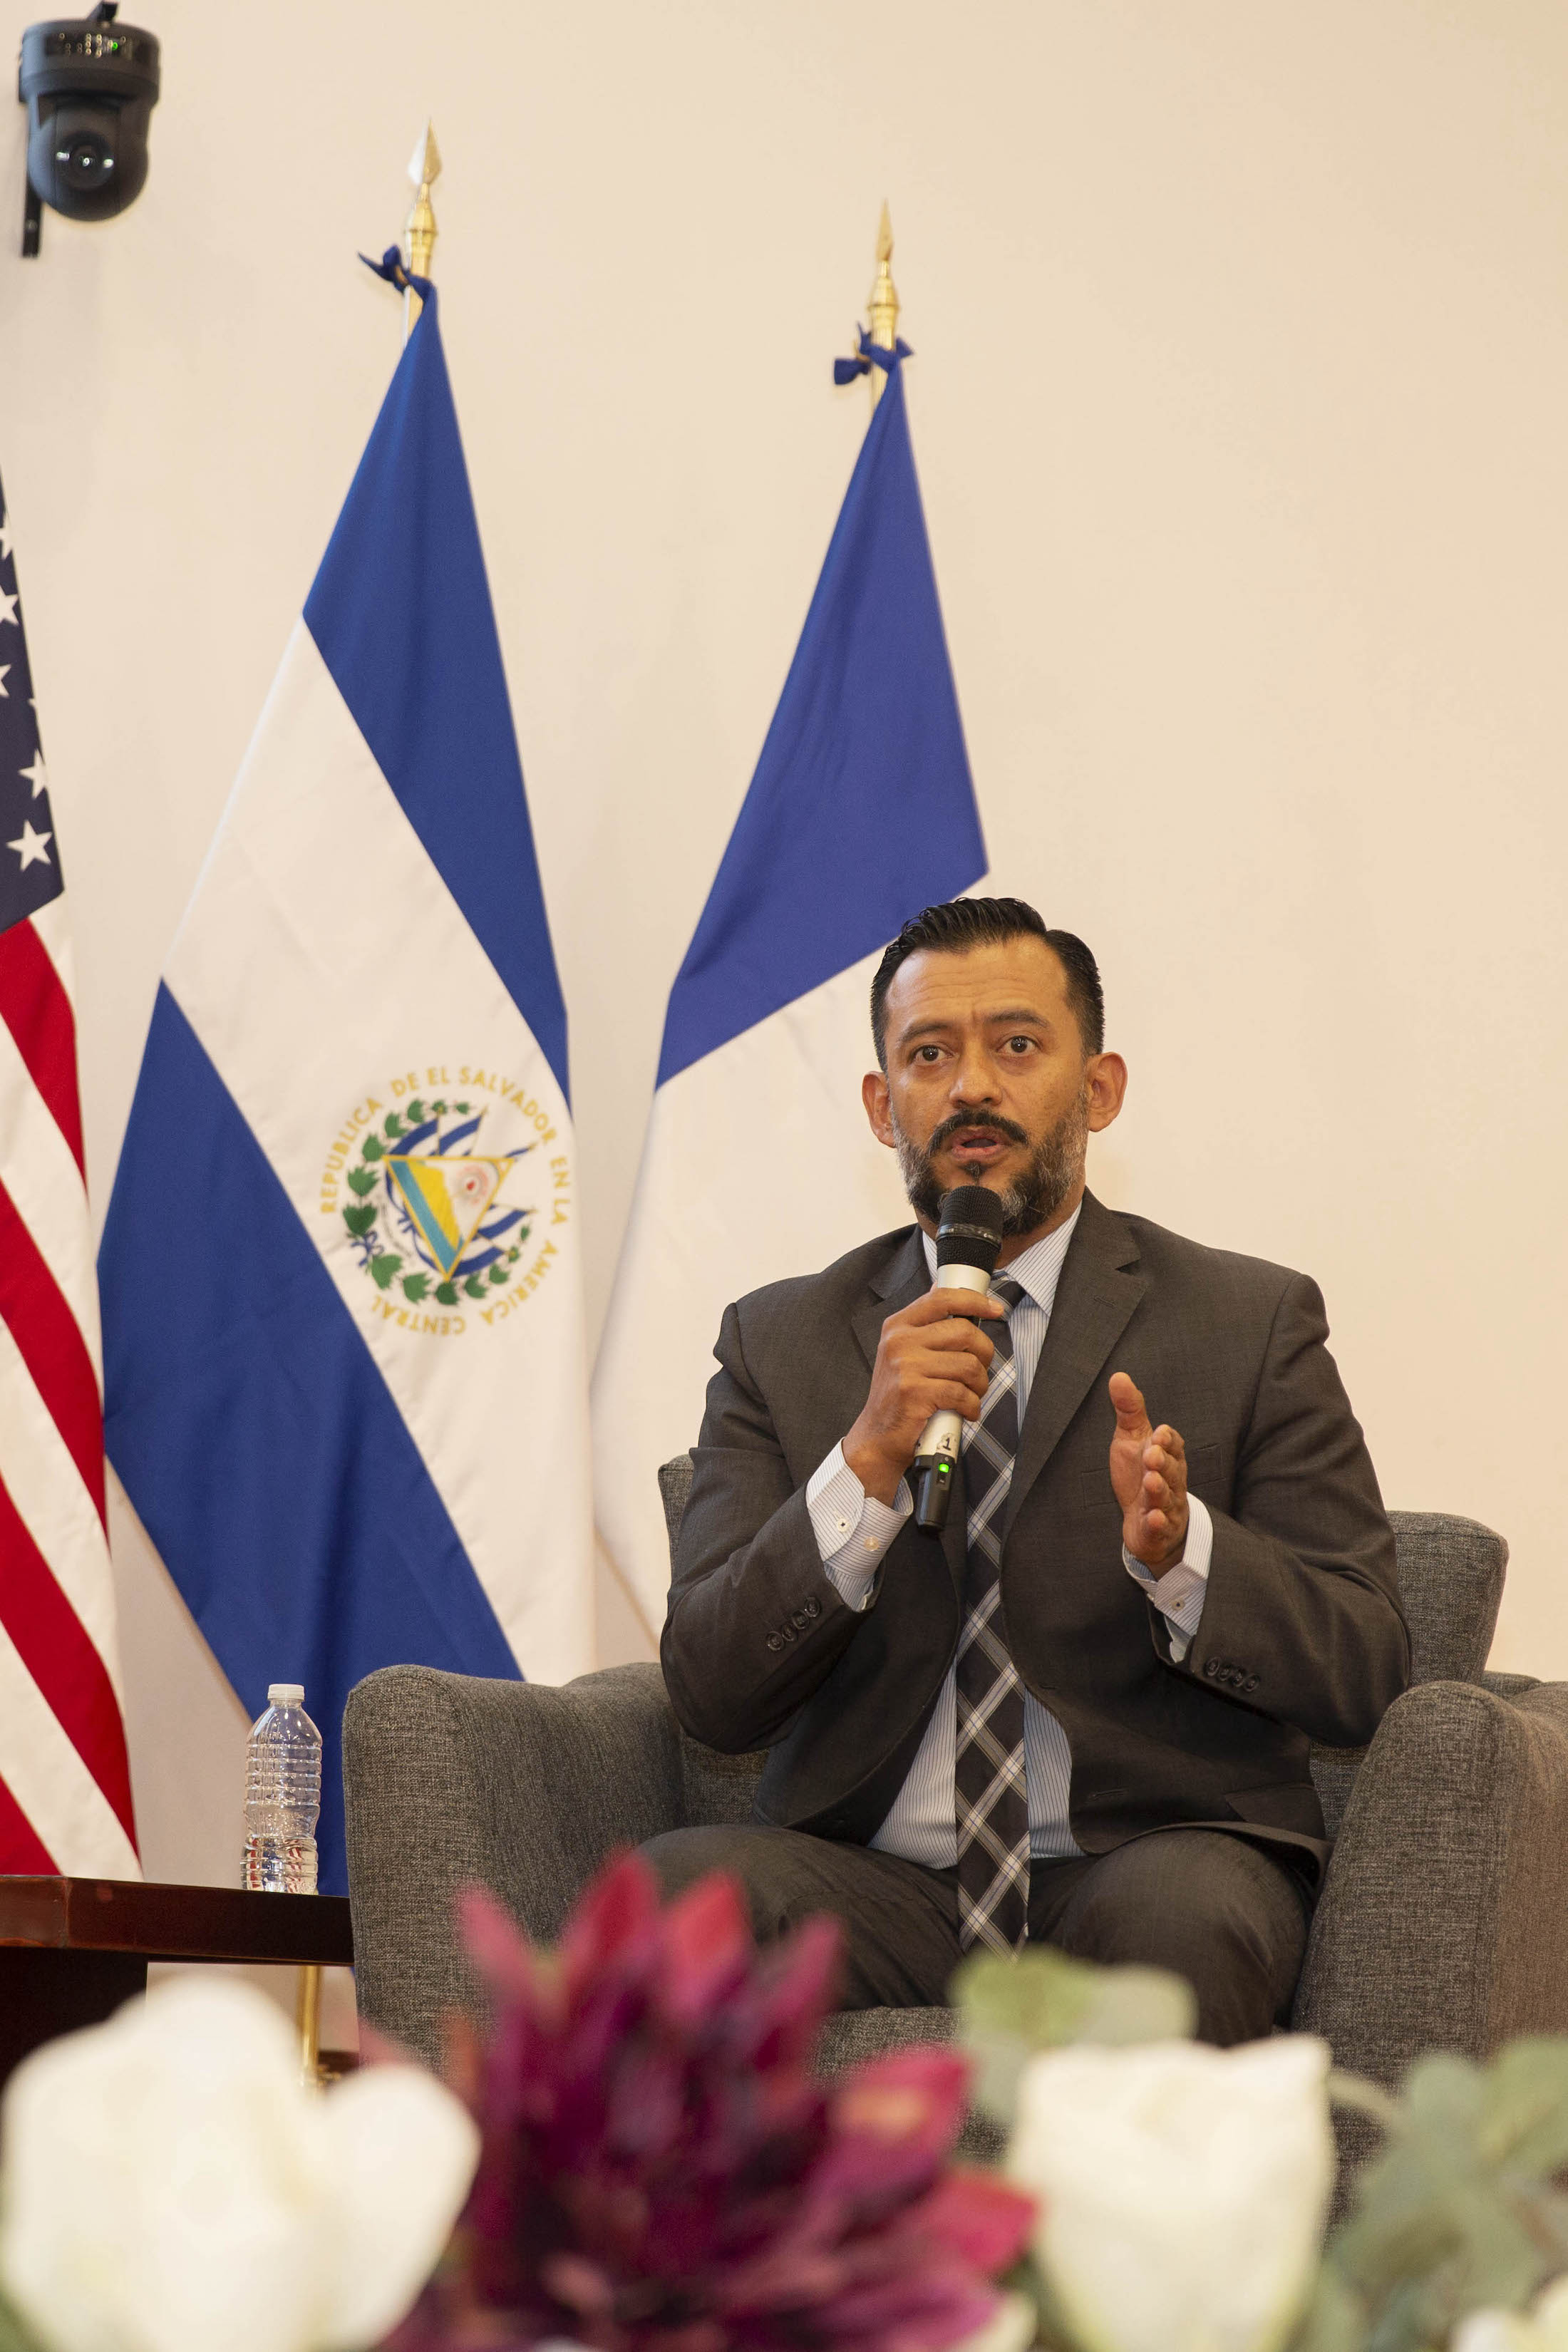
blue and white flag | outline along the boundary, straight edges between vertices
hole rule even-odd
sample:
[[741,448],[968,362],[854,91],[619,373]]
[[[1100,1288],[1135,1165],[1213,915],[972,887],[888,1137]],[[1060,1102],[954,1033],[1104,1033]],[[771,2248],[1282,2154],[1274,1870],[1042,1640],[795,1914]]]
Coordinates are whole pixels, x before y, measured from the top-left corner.
[[656,1470],[696,1441],[723,1307],[763,1282],[812,1270],[910,1216],[894,1159],[871,1138],[860,1100],[861,1076],[875,1065],[868,1022],[868,985],[880,951],[911,914],[972,887],[985,871],[985,856],[916,478],[899,351],[863,444],[760,761],[668,1003],[657,1086],[633,1208],[595,1375],[595,1501],[600,1541],[653,1631],[663,1622],[669,1566]]
[[556,1683],[592,1665],[591,1507],[575,1160],[567,1090],[566,1028],[477,525],[432,298],[404,353],[172,950],[155,1007],[100,1251],[109,1458],[236,1692],[254,1715],[271,1680],[299,1681],[327,1742],[321,1840],[322,1886],[344,1885],[338,1729],[349,1688],[371,1669],[397,1661]]

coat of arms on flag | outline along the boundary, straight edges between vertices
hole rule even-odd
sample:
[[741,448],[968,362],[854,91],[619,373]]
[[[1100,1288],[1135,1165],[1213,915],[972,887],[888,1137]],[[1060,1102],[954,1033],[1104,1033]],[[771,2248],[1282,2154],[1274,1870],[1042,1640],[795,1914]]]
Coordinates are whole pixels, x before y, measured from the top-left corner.
[[[476,1307],[487,1324],[528,1298],[559,1257],[558,1243],[548,1228],[570,1223],[571,1158],[551,1111],[524,1089],[460,1066],[456,1073],[463,1096],[433,1090],[450,1084],[450,1066],[430,1066],[425,1092],[410,1094],[418,1074],[392,1080],[363,1097],[335,1138],[321,1176],[320,1207],[339,1216],[353,1258],[395,1310]],[[454,1337],[468,1328],[465,1317],[398,1314],[406,1328]]]

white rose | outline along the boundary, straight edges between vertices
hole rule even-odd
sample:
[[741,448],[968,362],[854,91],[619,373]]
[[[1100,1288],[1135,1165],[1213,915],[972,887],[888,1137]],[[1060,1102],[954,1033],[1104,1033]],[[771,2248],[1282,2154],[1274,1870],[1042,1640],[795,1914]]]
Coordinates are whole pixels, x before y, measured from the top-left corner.
[[1568,2352],[1568,2274],[1549,2282],[1541,2291],[1529,2315],[1498,2307],[1484,2307],[1469,2313],[1458,2323],[1451,2336],[1451,2352]]
[[320,2095],[301,2087],[297,2039],[276,2007],[243,1979],[176,1977],[105,2023],[39,2049],[13,2074],[0,2105],[0,2283],[41,2338],[60,2352],[350,2352],[376,2341],[405,2314],[444,2248],[476,2170],[479,2134],[463,2106],[433,2078],[410,2066],[375,2067]]
[[1320,2250],[1335,2163],[1325,2086],[1330,2054],[1324,2042],[1293,2035],[1224,2052],[1193,2042],[1063,2049],[1037,2055],[1025,2069],[1007,2170],[1042,2199],[1035,2249],[1075,2335],[1089,2352],[1277,2352],[1300,2313]]
[[1004,2293],[991,2319],[979,2330],[952,2348],[952,2352],[1026,2352],[1035,2341],[1037,2330],[1037,2315],[1034,2302],[1019,2292]]
[[1540,2292],[1533,2305],[1533,2315],[1536,2325],[1552,2352],[1568,2352],[1568,2274],[1549,2282]]
[[1531,2319],[1523,2314],[1497,2307],[1484,2307],[1468,2314],[1456,2325],[1451,2336],[1451,2352],[1547,2352],[1545,2337]]

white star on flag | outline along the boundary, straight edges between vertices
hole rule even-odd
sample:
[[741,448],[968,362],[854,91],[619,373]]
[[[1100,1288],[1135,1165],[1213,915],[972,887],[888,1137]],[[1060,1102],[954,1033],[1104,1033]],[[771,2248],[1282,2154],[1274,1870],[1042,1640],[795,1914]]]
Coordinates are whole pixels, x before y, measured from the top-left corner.
[[16,615],[17,596],[0,590],[0,624],[8,624],[18,625]]
[[52,863],[48,856],[47,844],[53,838],[51,831],[36,832],[28,821],[25,819],[20,838],[5,845],[17,852],[20,857],[20,870],[25,871],[34,862]]
[[0,698],[8,698],[8,691],[5,688],[4,682],[11,665],[0,665]]
[[12,551],[11,534],[8,520],[0,517],[0,561],[9,560]]
[[19,769],[19,774],[32,784],[32,797],[36,799],[47,787],[47,776],[40,748],[35,751],[32,765]]

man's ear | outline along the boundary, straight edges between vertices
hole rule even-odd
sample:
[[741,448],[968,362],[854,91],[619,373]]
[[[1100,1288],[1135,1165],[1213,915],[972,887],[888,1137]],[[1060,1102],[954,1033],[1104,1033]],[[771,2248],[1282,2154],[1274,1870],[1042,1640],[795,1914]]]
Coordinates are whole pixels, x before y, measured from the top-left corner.
[[878,1140],[889,1148],[897,1148],[890,1118],[890,1091],[886,1076],[879,1070],[866,1074],[862,1081],[862,1099],[869,1125]]
[[1086,1089],[1088,1096],[1088,1123],[1090,1132],[1099,1132],[1109,1127],[1118,1116],[1122,1106],[1128,1083],[1128,1068],[1121,1056],[1114,1052],[1089,1056],[1086,1064]]

